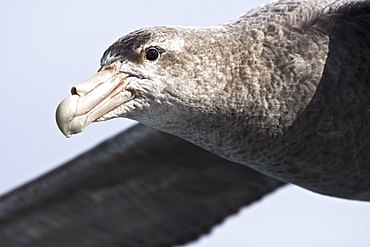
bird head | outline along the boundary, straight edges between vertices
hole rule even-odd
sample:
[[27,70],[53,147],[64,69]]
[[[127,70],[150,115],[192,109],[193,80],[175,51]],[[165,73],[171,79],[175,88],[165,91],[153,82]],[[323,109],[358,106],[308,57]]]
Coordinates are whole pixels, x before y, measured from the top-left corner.
[[97,74],[81,84],[72,87],[71,96],[62,101],[57,108],[56,117],[59,128],[67,137],[81,131],[92,122],[106,120],[118,117],[130,118],[159,129],[171,128],[181,123],[192,121],[196,112],[215,109],[220,102],[226,97],[219,97],[226,92],[227,78],[230,74],[230,66],[229,47],[222,47],[224,27],[200,28],[157,26],[136,30],[120,38],[107,49],[101,59],[101,67]]

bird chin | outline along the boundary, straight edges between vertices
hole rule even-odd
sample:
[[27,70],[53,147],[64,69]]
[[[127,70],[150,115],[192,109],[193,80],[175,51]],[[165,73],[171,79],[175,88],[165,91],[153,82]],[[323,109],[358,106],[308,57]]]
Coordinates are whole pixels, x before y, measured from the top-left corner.
[[93,122],[98,122],[105,121],[119,117],[122,117],[129,118],[128,115],[131,115],[132,112],[136,112],[134,111],[137,110],[137,105],[134,101],[134,96],[131,96],[132,99],[120,105],[108,112],[94,120]]

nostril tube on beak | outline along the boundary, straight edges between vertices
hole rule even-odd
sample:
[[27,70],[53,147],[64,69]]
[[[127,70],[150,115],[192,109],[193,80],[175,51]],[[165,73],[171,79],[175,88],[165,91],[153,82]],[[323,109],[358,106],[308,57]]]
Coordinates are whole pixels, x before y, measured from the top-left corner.
[[71,95],[78,95],[77,90],[75,86],[74,85],[71,89]]

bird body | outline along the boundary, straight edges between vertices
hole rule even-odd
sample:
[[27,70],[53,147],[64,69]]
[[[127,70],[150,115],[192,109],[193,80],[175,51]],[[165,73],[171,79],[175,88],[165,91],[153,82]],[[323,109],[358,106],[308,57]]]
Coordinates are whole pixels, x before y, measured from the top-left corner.
[[[368,77],[369,70],[364,63],[370,59],[368,49],[370,24],[368,20],[370,5],[368,1],[351,2],[329,1],[276,1],[250,12],[225,25],[199,28],[159,26],[140,29],[125,35],[108,48],[101,59],[102,71],[114,68],[113,76],[122,73],[127,76],[125,89],[131,96],[100,115],[97,121],[118,117],[129,117],[147,125],[183,138],[224,158],[250,167],[275,178],[298,185],[323,194],[362,200],[370,200],[370,156],[369,103],[370,85]],[[80,88],[76,85],[74,97],[85,97]]]

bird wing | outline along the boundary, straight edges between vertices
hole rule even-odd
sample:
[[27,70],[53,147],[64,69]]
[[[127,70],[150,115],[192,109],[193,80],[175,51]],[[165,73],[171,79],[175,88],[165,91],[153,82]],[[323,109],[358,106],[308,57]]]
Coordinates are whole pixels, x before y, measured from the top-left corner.
[[283,183],[256,172],[247,167],[224,160],[186,141],[142,125],[138,124],[81,155],[53,171],[0,198],[0,242],[2,246],[13,247],[37,247],[41,246],[56,247],[141,246],[139,247],[171,246],[188,242],[197,238],[229,215],[235,213],[240,207],[249,204],[283,184]]

